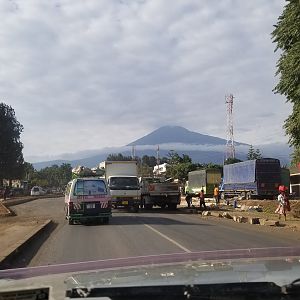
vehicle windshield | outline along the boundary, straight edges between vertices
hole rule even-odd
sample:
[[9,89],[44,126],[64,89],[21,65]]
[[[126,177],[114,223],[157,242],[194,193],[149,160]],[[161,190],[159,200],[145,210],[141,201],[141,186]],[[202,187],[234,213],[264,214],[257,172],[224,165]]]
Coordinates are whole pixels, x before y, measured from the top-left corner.
[[[226,276],[218,277],[219,271],[232,263],[240,283],[262,280],[270,281],[281,276],[289,280],[287,268],[298,271],[300,235],[300,0],[0,0],[0,300],[3,281],[15,271],[17,282],[33,277],[44,277],[44,286],[52,286],[45,276],[67,274],[78,281],[80,272],[105,270],[118,273],[105,280],[99,275],[98,283],[109,286],[111,282],[129,286],[124,268],[142,269],[143,276],[137,271],[130,278],[146,285],[155,277],[155,283],[180,284],[197,275],[195,282],[226,281]],[[260,259],[275,258],[285,263],[258,264]],[[144,262],[149,268],[164,265],[157,273],[144,270]],[[181,265],[179,277],[172,268],[178,261]],[[235,264],[239,259],[248,262],[244,264]],[[87,290],[81,290],[82,296],[86,296]],[[185,297],[195,299],[194,294]]]
[[139,189],[139,183],[138,178],[132,177],[111,177],[109,183],[109,188],[112,190],[119,190],[123,189],[128,190],[135,190]]

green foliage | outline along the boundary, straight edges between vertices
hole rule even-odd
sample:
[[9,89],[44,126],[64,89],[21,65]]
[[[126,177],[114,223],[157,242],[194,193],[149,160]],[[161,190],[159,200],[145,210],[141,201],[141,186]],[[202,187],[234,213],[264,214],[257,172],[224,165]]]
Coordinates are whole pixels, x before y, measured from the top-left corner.
[[261,153],[259,149],[254,149],[253,145],[250,145],[249,150],[247,155],[247,159],[250,160],[258,159],[262,158],[262,157]]
[[157,160],[155,156],[152,156],[144,155],[141,160],[142,164],[146,166],[153,167],[157,164]]
[[294,159],[296,159],[299,152],[300,144],[300,66],[300,4],[299,0],[286,0],[288,2],[279,18],[272,35],[273,42],[277,44],[275,51],[281,50],[281,54],[277,64],[277,70],[276,75],[280,76],[279,81],[274,90],[274,92],[285,96],[286,98],[293,106],[292,112],[285,122],[284,127],[289,138],[289,143],[295,147]]
[[294,166],[298,165],[300,162],[300,146],[299,148],[295,148],[293,154],[292,153],[292,158],[291,165]]
[[30,180],[30,184],[33,186],[36,185],[44,187],[62,187],[66,185],[72,178],[72,168],[70,164],[65,164],[65,163],[60,166],[56,165],[52,165],[51,167],[47,167],[38,171],[34,171]]
[[106,160],[109,161],[129,161],[133,160],[131,156],[124,156],[124,155],[120,153],[116,154],[112,153],[113,154],[109,154]]
[[23,165],[24,161],[22,152],[23,148],[23,145],[20,140],[20,135],[23,130],[23,126],[16,120],[15,112],[12,107],[4,103],[0,103],[0,185],[2,185],[3,179],[21,179],[23,172]]
[[170,177],[178,179],[182,181],[187,180],[188,176],[188,172],[193,171],[197,169],[197,165],[192,163],[192,162],[191,158],[187,155],[183,154],[181,157],[176,151],[171,151],[168,155],[169,159],[168,160],[167,174],[167,177]]
[[30,180],[32,177],[35,171],[35,170],[32,164],[27,162],[24,162],[23,171],[23,179],[26,180]]
[[229,158],[224,161],[224,165],[234,164],[235,163],[242,162],[242,160],[235,158]]

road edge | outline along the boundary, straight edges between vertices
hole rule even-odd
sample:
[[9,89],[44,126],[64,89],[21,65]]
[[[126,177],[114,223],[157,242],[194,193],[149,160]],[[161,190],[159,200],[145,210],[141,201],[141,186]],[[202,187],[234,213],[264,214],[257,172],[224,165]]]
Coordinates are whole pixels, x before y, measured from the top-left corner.
[[6,269],[6,266],[8,266],[10,261],[17,257],[16,256],[20,255],[24,248],[25,248],[33,241],[37,238],[52,224],[52,220],[46,220],[44,223],[39,226],[25,239],[18,242],[10,252],[6,255],[2,257],[0,257],[0,270]]

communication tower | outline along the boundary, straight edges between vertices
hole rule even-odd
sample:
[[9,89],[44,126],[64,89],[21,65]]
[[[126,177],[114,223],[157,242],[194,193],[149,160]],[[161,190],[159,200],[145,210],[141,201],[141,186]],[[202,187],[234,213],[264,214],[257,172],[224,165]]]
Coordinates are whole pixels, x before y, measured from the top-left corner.
[[233,125],[233,100],[234,98],[232,94],[230,94],[225,96],[225,102],[227,106],[227,133],[226,152],[226,156],[225,154],[226,159],[233,158],[235,158],[235,148],[234,144]]

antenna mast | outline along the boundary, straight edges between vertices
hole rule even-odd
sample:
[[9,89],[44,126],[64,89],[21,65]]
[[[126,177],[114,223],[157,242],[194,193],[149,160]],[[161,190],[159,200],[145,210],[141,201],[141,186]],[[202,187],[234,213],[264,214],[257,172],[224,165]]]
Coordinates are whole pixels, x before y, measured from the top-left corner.
[[227,105],[227,133],[226,152],[226,159],[233,158],[235,158],[235,148],[234,144],[233,125],[233,100],[234,98],[232,94],[230,94],[225,96],[225,102]]

